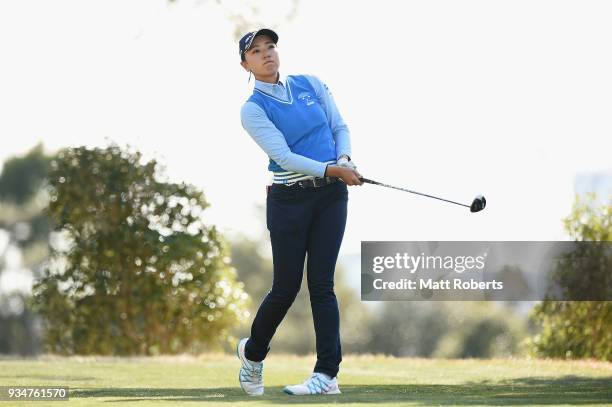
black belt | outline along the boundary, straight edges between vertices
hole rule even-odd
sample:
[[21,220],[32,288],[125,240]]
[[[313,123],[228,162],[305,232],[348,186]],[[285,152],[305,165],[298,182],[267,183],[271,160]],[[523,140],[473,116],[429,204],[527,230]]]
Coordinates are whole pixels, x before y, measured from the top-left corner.
[[[324,186],[338,182],[338,178],[334,177],[326,177],[320,178],[316,177],[318,178],[309,179],[298,181],[291,185],[283,185],[289,187],[293,187],[298,186],[302,188],[310,188],[314,187],[315,188]],[[279,184],[282,185],[284,184]]]

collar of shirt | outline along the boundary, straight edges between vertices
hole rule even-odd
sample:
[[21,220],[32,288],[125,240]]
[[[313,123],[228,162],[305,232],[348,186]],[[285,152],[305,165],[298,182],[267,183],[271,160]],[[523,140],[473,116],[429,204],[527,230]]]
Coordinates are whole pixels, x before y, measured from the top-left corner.
[[255,88],[265,93],[282,99],[287,101],[287,92],[285,84],[286,84],[286,76],[279,75],[279,81],[275,84],[270,83],[261,81],[255,79]]

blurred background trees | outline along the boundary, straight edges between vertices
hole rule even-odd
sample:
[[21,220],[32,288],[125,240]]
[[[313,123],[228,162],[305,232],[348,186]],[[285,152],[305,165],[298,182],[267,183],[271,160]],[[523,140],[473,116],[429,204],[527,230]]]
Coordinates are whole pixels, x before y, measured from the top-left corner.
[[42,277],[34,287],[34,302],[45,322],[45,348],[52,352],[70,354],[148,354],[207,351],[227,338],[229,328],[245,320],[244,307],[248,299],[229,264],[226,246],[214,227],[205,226],[203,212],[208,205],[203,193],[191,185],[162,182],[156,160],[144,161],[141,154],[111,146],[106,148],[68,148],[59,152],[52,162],[48,178],[50,199],[48,213],[58,234],[55,243],[51,247],[51,257]]
[[[185,184],[165,181],[156,161],[145,161],[139,152],[112,146],[104,148],[68,148],[48,157],[40,145],[23,155],[6,161],[0,175],[0,353],[28,355],[45,350],[58,353],[139,354],[198,352],[223,348],[229,351],[234,338],[248,336],[252,316],[271,285],[272,265],[267,230],[257,240],[242,236],[224,237],[211,225],[207,225],[203,215],[208,204],[202,191]],[[399,356],[461,358],[518,356],[524,353],[526,343],[534,356],[611,359],[612,315],[609,301],[545,301],[535,307],[530,320],[508,304],[489,302],[401,302],[361,303],[357,290],[348,284],[350,278],[339,262],[335,287],[341,309],[341,327],[344,352],[377,353]],[[610,257],[577,252],[559,267],[552,282],[575,295],[585,289],[606,290],[610,288]],[[315,351],[314,332],[306,282],[271,345],[275,351],[303,354]],[[578,200],[564,224],[575,240],[610,241],[612,206],[595,207],[590,200]],[[265,226],[265,211],[259,207],[260,221]]]
[[517,356],[523,353],[521,343],[528,333],[525,320],[496,303],[490,302],[398,302],[385,302],[368,328],[372,333],[372,338],[368,346],[369,352],[389,354],[396,356],[462,358],[479,358]]
[[47,217],[43,210],[47,204],[47,198],[44,187],[51,158],[43,153],[43,146],[39,144],[23,156],[10,158],[5,162],[0,175],[0,353],[9,353],[27,355],[36,353],[40,346],[40,319],[25,305],[30,295],[32,282],[41,273],[41,267],[48,254],[48,239],[50,231],[50,225]]
[[[561,301],[547,300],[535,306],[530,319],[540,328],[540,332],[529,341],[532,354],[539,356],[565,358],[591,358],[612,361],[612,301]],[[576,251],[568,254],[555,271],[553,281],[566,297],[591,299],[596,298],[610,298],[612,291],[612,255],[608,246],[594,244],[589,246],[581,247]],[[608,242],[612,240],[612,203],[605,205],[596,205],[594,194],[582,199],[577,196],[572,212],[564,221],[565,228],[575,241]]]
[[[357,292],[347,284],[346,271],[339,265],[337,269],[335,288],[340,306],[341,332],[344,352],[367,353],[379,353],[398,356],[459,358],[472,357],[498,357],[516,355],[523,353],[522,342],[528,334],[526,319],[493,302],[406,302],[400,301],[363,304]],[[252,298],[250,312],[253,316],[261,301],[272,286],[272,264],[269,237],[266,230],[259,240],[253,240],[240,236],[232,240],[232,264],[236,267],[240,280],[245,283],[245,288]],[[300,292],[272,341],[271,346],[275,351],[303,354],[315,352],[315,341],[307,286],[304,280]],[[234,332],[237,337],[249,336],[249,324]],[[265,226],[265,208],[259,208],[260,218]]]

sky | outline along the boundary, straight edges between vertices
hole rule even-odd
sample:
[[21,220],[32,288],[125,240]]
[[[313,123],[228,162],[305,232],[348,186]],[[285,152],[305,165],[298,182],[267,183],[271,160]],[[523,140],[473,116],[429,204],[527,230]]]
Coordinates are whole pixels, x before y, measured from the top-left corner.
[[[571,212],[577,177],[594,175],[612,185],[612,51],[612,3],[603,1],[340,1],[302,0],[293,19],[287,19],[288,1],[262,2],[258,19],[278,31],[281,74],[314,74],[327,83],[351,132],[352,157],[364,177],[469,204],[478,193],[487,197],[487,209],[474,215],[468,209],[390,189],[369,185],[349,188],[349,217],[340,256],[358,255],[361,241],[488,240],[567,240],[561,220]],[[240,126],[239,111],[254,85],[240,66],[231,14],[247,9],[245,0],[224,2],[180,0],[175,3],[157,0],[47,1],[7,0],[0,2],[0,115],[0,161],[25,152],[41,140],[49,152],[70,145],[105,146],[109,141],[132,146],[163,162],[170,179],[192,183],[203,189],[211,205],[205,219],[229,235],[242,233],[255,238],[265,231],[265,217],[256,207],[265,205],[265,186],[269,180],[266,155]]]

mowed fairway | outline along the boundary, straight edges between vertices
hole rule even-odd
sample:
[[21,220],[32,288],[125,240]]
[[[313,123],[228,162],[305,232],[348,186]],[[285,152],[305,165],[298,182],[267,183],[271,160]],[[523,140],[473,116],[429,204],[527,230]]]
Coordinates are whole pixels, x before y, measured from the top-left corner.
[[303,357],[272,355],[266,360],[265,370],[266,394],[262,397],[246,397],[237,384],[239,362],[233,355],[204,355],[199,357],[123,358],[74,357],[70,358],[44,357],[34,360],[20,360],[0,359],[0,386],[68,386],[70,390],[70,402],[0,402],[0,405],[107,406],[158,406],[162,405],[207,406],[237,406],[331,404],[397,406],[401,405],[420,406],[454,405],[461,406],[511,405],[530,406],[576,405],[587,406],[612,405],[612,364],[587,361],[554,361],[521,359],[475,360],[454,360],[395,358],[376,356],[345,356],[339,377],[342,394],[335,396],[289,396],[281,392],[282,386],[303,381],[311,371],[315,356]]

